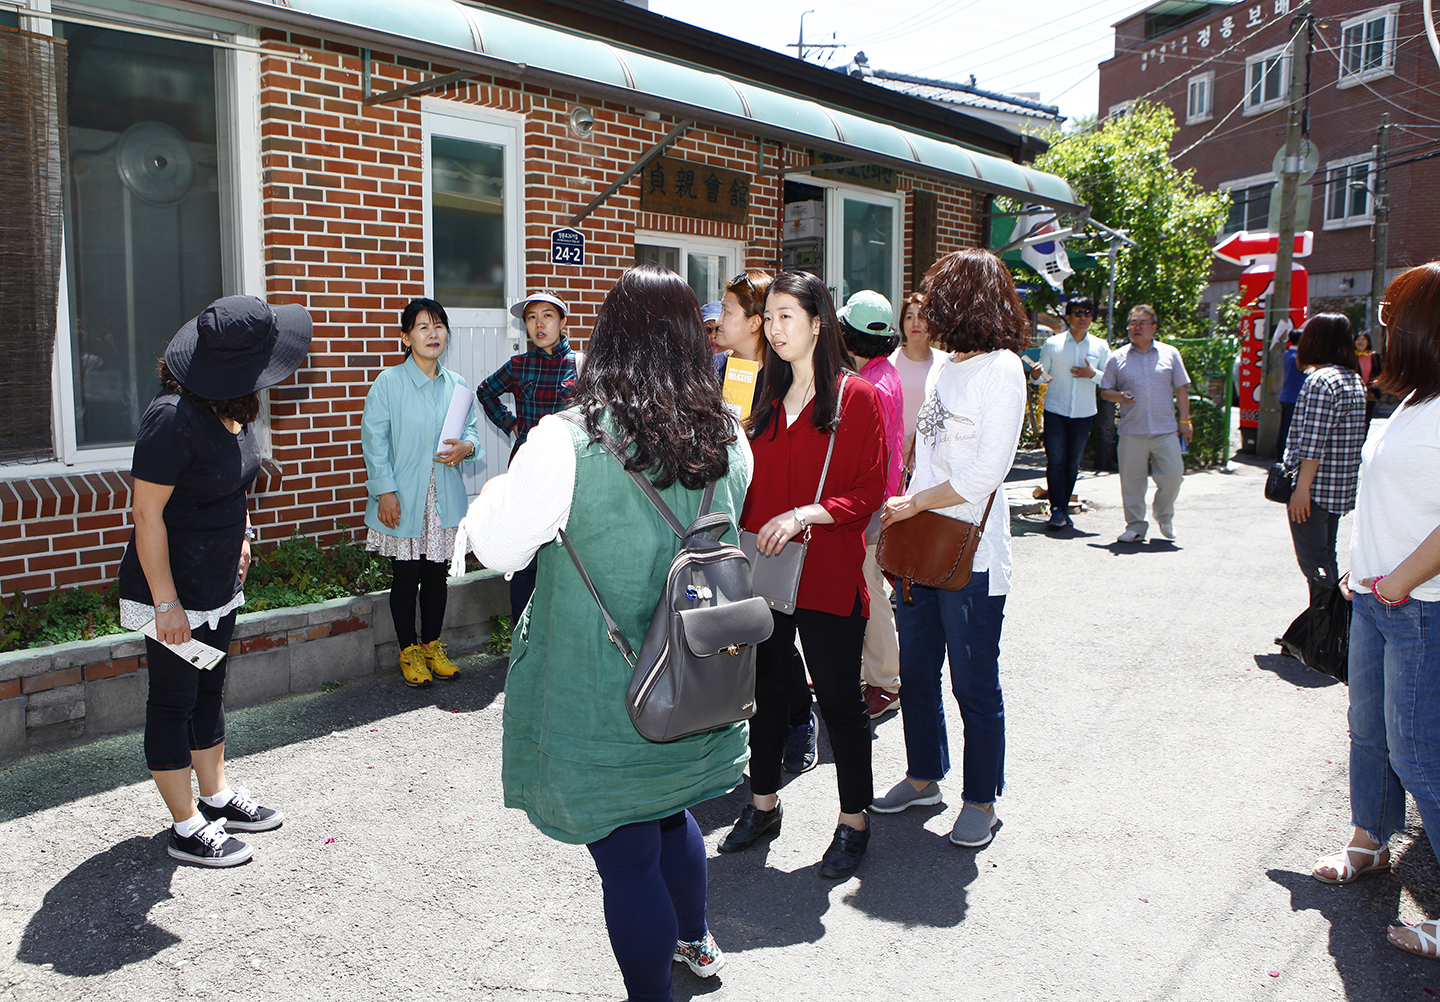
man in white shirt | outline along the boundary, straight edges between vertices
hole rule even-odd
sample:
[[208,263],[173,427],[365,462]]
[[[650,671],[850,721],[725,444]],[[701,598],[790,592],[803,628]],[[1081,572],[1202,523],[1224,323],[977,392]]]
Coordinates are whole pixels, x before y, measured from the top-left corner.
[[1155,339],[1158,328],[1158,314],[1150,305],[1136,305],[1129,313],[1128,332],[1132,342],[1110,355],[1101,384],[1101,396],[1119,404],[1118,464],[1127,526],[1117,539],[1123,543],[1144,542],[1149,525],[1145,518],[1147,470],[1157,485],[1151,507],[1162,534],[1174,540],[1173,511],[1184,473],[1180,441],[1193,439],[1188,392],[1189,379],[1178,350]]
[[1067,303],[1065,313],[1068,330],[1048,338],[1042,346],[1039,362],[1032,369],[1034,381],[1047,383],[1044,405],[1044,446],[1047,458],[1047,488],[1052,509],[1046,528],[1053,531],[1074,527],[1067,508],[1078,476],[1079,465],[1097,409],[1096,388],[1101,381],[1110,352],[1106,341],[1087,333],[1097,314],[1094,301],[1086,297],[1076,297]]

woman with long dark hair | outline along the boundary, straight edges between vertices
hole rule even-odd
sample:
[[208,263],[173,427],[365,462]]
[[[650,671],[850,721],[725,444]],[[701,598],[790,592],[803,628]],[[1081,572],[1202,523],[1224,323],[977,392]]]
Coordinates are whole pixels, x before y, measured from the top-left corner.
[[932,266],[925,278],[927,298],[922,311],[934,339],[951,352],[947,361],[932,371],[916,425],[916,468],[907,494],[888,500],[882,512],[882,525],[887,528],[926,510],[985,527],[966,587],[952,592],[914,584],[911,601],[897,607],[907,766],[906,776],[873,804],[876,811],[889,814],[941,801],[940,783],[950,766],[940,670],[947,659],[964,727],[963,803],[949,838],[955,844],[973,847],[989,843],[998,820],[994,805],[1004,788],[1005,720],[998,664],[1004,609],[1011,579],[1009,512],[1003,489],[1018,444],[1026,400],[1025,371],[1018,352],[1030,345],[1029,321],[1007,269],[993,253],[974,249],[951,253]]
[[536,591],[515,628],[504,709],[503,774],[505,805],[524,810],[538,830],[562,842],[587,845],[600,872],[610,941],[632,1000],[670,1000],[673,959],[706,978],[725,962],[706,926],[706,856],[702,835],[687,808],[737,786],[746,756],[746,728],[738,724],[666,743],[649,742],[637,732],[625,710],[625,693],[632,674],[556,533],[564,528],[616,623],[637,646],[647,630],[679,542],[672,529],[596,438],[603,427],[630,456],[625,466],[649,477],[668,505],[686,525],[696,517],[705,485],[715,483],[713,509],[737,520],[750,474],[750,451],[734,420],[723,408],[695,295],[677,275],[646,264],[626,271],[601,305],[571,405],[583,416],[584,430],[554,414],[541,418],[506,474],[490,479],[465,519],[464,529],[482,563],[500,571],[525,567],[538,552]]
[[742,527],[757,534],[759,551],[773,555],[801,534],[810,537],[793,615],[774,613],[774,633],[757,650],[756,712],[750,723],[750,777],[752,798],[719,848],[723,852],[738,852],[779,833],[783,815],[778,796],[790,709],[794,642],[798,631],[835,758],[841,806],[835,834],[821,861],[820,875],[836,879],[853,874],[865,852],[871,834],[865,812],[873,796],[869,717],[861,691],[860,660],[870,601],[863,574],[865,526],[883,499],[886,471],[881,410],[875,386],[853,374],[828,290],[820,279],[806,272],[785,271],[772,280],[765,300],[766,378],[762,400],[747,422],[756,468],[742,515]]
[[[1440,824],[1440,692],[1440,260],[1408,270],[1390,282],[1378,312],[1388,334],[1387,364],[1379,386],[1403,400],[1382,431],[1365,442],[1350,552],[1349,583],[1353,593],[1349,643],[1350,800],[1354,830],[1349,845],[1316,862],[1312,875],[1326,883],[1349,883],[1364,874],[1390,869],[1389,838],[1405,827],[1407,791],[1414,797],[1433,848]],[[1440,930],[1433,919],[1414,924],[1390,926],[1388,940],[1401,949],[1432,959],[1440,955]]]
[[1288,508],[1289,523],[1297,561],[1315,597],[1321,588],[1338,584],[1336,545],[1339,519],[1353,508],[1365,434],[1365,389],[1357,372],[1350,321],[1341,313],[1321,313],[1307,320],[1296,345],[1296,367],[1303,372],[1311,369],[1301,387],[1287,437],[1283,460],[1286,467],[1300,469]]

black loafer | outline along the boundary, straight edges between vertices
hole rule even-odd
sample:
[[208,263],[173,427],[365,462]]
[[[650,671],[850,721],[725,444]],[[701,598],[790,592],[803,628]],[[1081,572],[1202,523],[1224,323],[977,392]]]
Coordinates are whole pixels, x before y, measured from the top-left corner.
[[772,839],[780,834],[783,814],[782,804],[777,800],[776,807],[768,811],[760,811],[752,803],[745,806],[731,831],[718,846],[719,852],[732,853],[746,850],[762,839]]
[[867,849],[871,829],[857,830],[843,823],[838,825],[832,842],[822,858],[820,868],[820,876],[832,879],[841,879],[854,875]]

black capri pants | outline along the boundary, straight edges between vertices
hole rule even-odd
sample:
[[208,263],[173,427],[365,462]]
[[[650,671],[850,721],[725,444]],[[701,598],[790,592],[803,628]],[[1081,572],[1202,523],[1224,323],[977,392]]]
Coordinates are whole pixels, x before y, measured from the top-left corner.
[[[187,662],[156,640],[146,637],[149,690],[147,698],[144,749],[148,768],[154,772],[191,768],[191,752],[209,749],[223,742],[225,737],[223,694],[228,658],[224,658],[212,669],[202,670]],[[228,649],[235,626],[237,611],[230,611],[213,630],[206,624],[191,629],[193,638],[223,651]]]

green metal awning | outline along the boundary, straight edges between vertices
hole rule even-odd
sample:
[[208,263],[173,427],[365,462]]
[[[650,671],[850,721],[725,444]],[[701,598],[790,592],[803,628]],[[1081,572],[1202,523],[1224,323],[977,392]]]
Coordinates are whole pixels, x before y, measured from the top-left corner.
[[733,129],[749,134],[958,183],[967,188],[1072,212],[1083,210],[1064,179],[939,137],[860,116],[807,98],[517,16],[447,0],[180,0],[177,5],[226,13],[270,25],[359,44],[391,49],[482,73],[529,81]]

